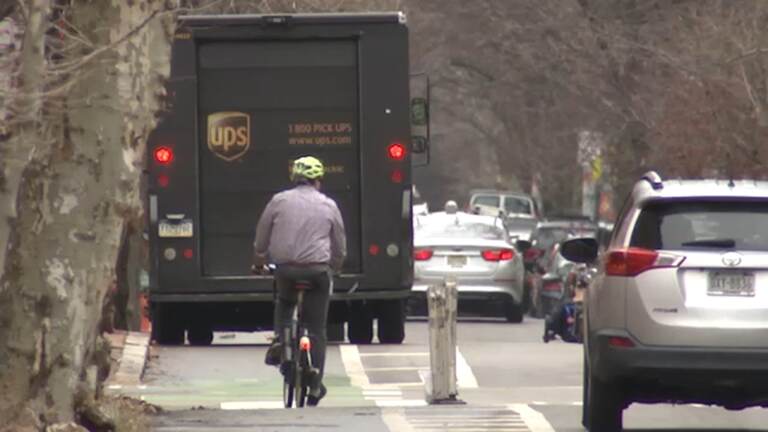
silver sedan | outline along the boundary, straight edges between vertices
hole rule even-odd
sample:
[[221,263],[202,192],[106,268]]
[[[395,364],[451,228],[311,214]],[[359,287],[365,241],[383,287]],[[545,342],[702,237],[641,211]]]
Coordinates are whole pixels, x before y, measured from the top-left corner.
[[424,301],[426,291],[429,286],[441,282],[448,276],[456,277],[458,283],[460,310],[465,304],[469,306],[479,300],[487,304],[498,305],[508,321],[518,323],[523,320],[523,287],[524,271],[521,252],[510,241],[501,219],[495,217],[476,215],[461,212],[449,213],[441,212],[419,217],[415,220],[414,247],[415,280],[412,290],[414,302],[418,304]]

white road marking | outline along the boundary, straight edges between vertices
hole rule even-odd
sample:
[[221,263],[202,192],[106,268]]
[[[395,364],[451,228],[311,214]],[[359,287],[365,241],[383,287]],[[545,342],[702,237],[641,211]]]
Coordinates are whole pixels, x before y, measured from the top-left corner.
[[460,388],[478,388],[478,383],[468,363],[457,347],[456,352],[457,386]]
[[554,429],[544,416],[544,415],[525,404],[512,404],[507,406],[512,410],[518,413],[531,432],[555,432]]
[[346,372],[350,379],[351,385],[359,387],[366,387],[370,386],[370,382],[365,372],[358,349],[356,345],[340,345],[339,347],[343,364]]
[[429,366],[406,366],[404,367],[387,367],[365,368],[366,372],[384,372],[405,371],[411,371],[430,370]]
[[240,401],[236,402],[222,402],[220,405],[220,409],[225,410],[246,410],[269,409],[282,409],[284,406],[282,401]]
[[364,357],[399,357],[422,356],[428,356],[431,354],[428,352],[416,352],[412,353],[404,352],[391,352],[393,353],[385,352],[378,352],[376,353],[360,353],[359,356]]
[[414,432],[415,430],[407,420],[402,409],[384,409],[382,412],[382,420],[390,431],[391,432]]
[[381,396],[402,395],[402,391],[398,389],[363,389],[362,393],[366,396],[373,396],[377,395]]
[[426,401],[419,399],[402,399],[398,400],[376,400],[375,402],[378,407],[419,407],[427,405]]

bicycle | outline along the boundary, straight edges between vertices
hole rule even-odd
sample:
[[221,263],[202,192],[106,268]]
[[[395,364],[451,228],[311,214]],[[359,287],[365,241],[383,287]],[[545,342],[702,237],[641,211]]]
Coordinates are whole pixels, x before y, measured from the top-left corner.
[[313,287],[309,281],[295,281],[295,288],[297,292],[297,301],[293,313],[290,326],[284,328],[282,338],[283,344],[281,364],[280,369],[283,376],[283,400],[285,408],[292,408],[294,401],[297,409],[305,406],[311,383],[320,372],[313,365],[311,353],[311,341],[307,330],[303,325],[302,317],[304,292]]

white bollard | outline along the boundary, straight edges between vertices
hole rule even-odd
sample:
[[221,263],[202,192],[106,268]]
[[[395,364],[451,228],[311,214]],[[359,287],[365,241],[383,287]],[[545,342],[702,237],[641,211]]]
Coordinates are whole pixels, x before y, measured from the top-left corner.
[[456,352],[456,342],[457,308],[458,290],[455,278],[447,278],[442,284],[428,287],[427,294],[429,322],[430,360],[431,372],[426,386],[427,396],[427,401],[431,404],[464,403],[457,398]]

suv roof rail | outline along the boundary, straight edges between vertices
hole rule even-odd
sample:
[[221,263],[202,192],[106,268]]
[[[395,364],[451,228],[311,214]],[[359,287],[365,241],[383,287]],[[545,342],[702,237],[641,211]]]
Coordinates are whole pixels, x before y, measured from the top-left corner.
[[653,171],[647,171],[640,179],[648,182],[654,190],[659,190],[664,187],[662,178],[657,172]]

